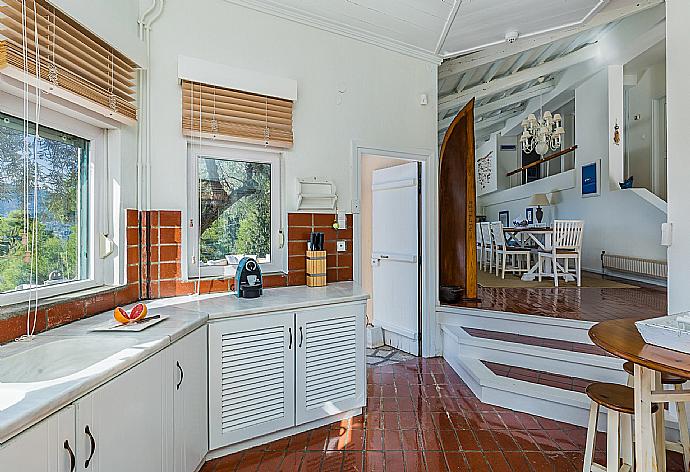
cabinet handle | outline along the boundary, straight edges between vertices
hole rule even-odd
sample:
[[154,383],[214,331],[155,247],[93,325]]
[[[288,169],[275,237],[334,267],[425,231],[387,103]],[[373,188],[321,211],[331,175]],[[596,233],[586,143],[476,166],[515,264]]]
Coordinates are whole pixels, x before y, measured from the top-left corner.
[[65,440],[63,445],[64,449],[68,452],[70,459],[70,472],[74,472],[75,471],[76,463],[76,458],[74,453],[69,444],[69,440]]
[[302,347],[303,341],[303,328],[301,325],[299,329],[300,331],[300,340],[299,347]]
[[289,329],[289,349],[292,349],[292,330],[290,326]]
[[89,457],[86,459],[85,464],[85,468],[88,468],[93,457],[96,449],[96,443],[88,425],[85,428],[85,434],[89,437],[91,449]]
[[176,363],[178,369],[180,373],[180,379],[176,386],[176,388],[178,391],[180,387],[183,382],[184,376],[184,372],[178,360]]

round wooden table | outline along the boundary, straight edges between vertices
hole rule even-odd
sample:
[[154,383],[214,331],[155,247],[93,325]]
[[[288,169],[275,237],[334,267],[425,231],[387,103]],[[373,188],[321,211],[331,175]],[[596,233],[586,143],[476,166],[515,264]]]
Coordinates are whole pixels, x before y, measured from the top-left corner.
[[[657,426],[657,436],[653,436],[651,407],[652,403],[675,402],[690,402],[690,391],[666,391],[661,388],[661,372],[683,377],[690,378],[690,355],[661,347],[647,344],[637,330],[635,323],[639,318],[606,321],[598,323],[589,330],[589,335],[594,344],[612,354],[635,364],[634,386],[635,394],[635,454],[636,468],[637,472],[665,471],[665,438],[664,409],[660,407],[654,419]],[[658,461],[655,452],[655,440],[658,453]]]

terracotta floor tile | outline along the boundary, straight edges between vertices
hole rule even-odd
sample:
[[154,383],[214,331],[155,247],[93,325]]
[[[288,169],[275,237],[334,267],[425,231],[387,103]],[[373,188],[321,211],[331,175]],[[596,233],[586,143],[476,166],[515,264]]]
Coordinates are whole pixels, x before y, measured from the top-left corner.
[[[378,403],[379,409],[366,408],[364,413],[350,420],[337,421],[325,426],[211,461],[203,466],[202,472],[234,472],[238,471],[283,472],[315,471],[324,472],[398,472],[402,471],[419,472],[459,471],[482,472],[576,472],[581,470],[586,432],[583,428],[486,404],[478,400],[443,359],[415,359],[399,364],[369,368],[368,377],[370,390],[385,392],[384,396],[369,398],[369,405]],[[600,432],[597,436],[595,458],[600,464],[605,461],[605,435]],[[668,472],[681,472],[683,468],[680,455],[669,453]],[[398,410],[385,409],[386,398],[395,399]]]

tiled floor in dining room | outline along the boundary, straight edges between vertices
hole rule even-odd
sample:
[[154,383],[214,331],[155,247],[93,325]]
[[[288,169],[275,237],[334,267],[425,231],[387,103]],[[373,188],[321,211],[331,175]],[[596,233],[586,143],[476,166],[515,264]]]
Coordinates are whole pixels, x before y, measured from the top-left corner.
[[[397,471],[548,472],[581,472],[586,433],[584,428],[481,403],[443,358],[425,359],[416,358],[386,365],[370,365],[368,369],[368,403],[365,413],[350,420],[339,422],[209,462],[203,467],[202,472],[257,471],[319,471],[326,472],[349,471]],[[680,454],[669,454],[668,472],[681,472],[683,468]],[[597,443],[596,460],[602,464],[605,459],[605,436],[600,434]]]

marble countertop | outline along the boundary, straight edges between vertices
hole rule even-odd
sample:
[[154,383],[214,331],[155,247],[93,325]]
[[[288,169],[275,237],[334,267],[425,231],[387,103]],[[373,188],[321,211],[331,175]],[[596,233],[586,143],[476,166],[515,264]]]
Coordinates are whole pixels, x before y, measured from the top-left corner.
[[[167,315],[167,319],[140,332],[96,332],[92,329],[113,322],[111,311],[39,334],[30,341],[19,341],[0,346],[0,376],[14,365],[21,365],[19,358],[34,349],[51,348],[50,343],[84,343],[79,346],[79,356],[96,355],[94,362],[75,372],[70,371],[68,366],[66,373],[51,380],[17,383],[0,383],[0,445],[6,441],[102,385],[121,373],[154,355],[187,334],[211,322],[231,317],[287,311],[331,304],[364,301],[369,297],[359,286],[351,282],[343,282],[317,288],[302,286],[264,290],[263,296],[256,299],[239,299],[233,294],[222,293],[209,295],[177,297],[146,302],[150,316]],[[112,353],[102,346],[111,346]]]
[[369,296],[360,286],[353,282],[340,282],[321,287],[298,286],[281,288],[265,289],[261,297],[253,299],[238,298],[234,293],[226,293],[197,296],[188,296],[157,300],[150,305],[156,307],[173,306],[183,309],[203,312],[208,314],[209,321],[221,320],[226,318],[283,311],[288,311],[332,304],[354,302],[367,300]]

